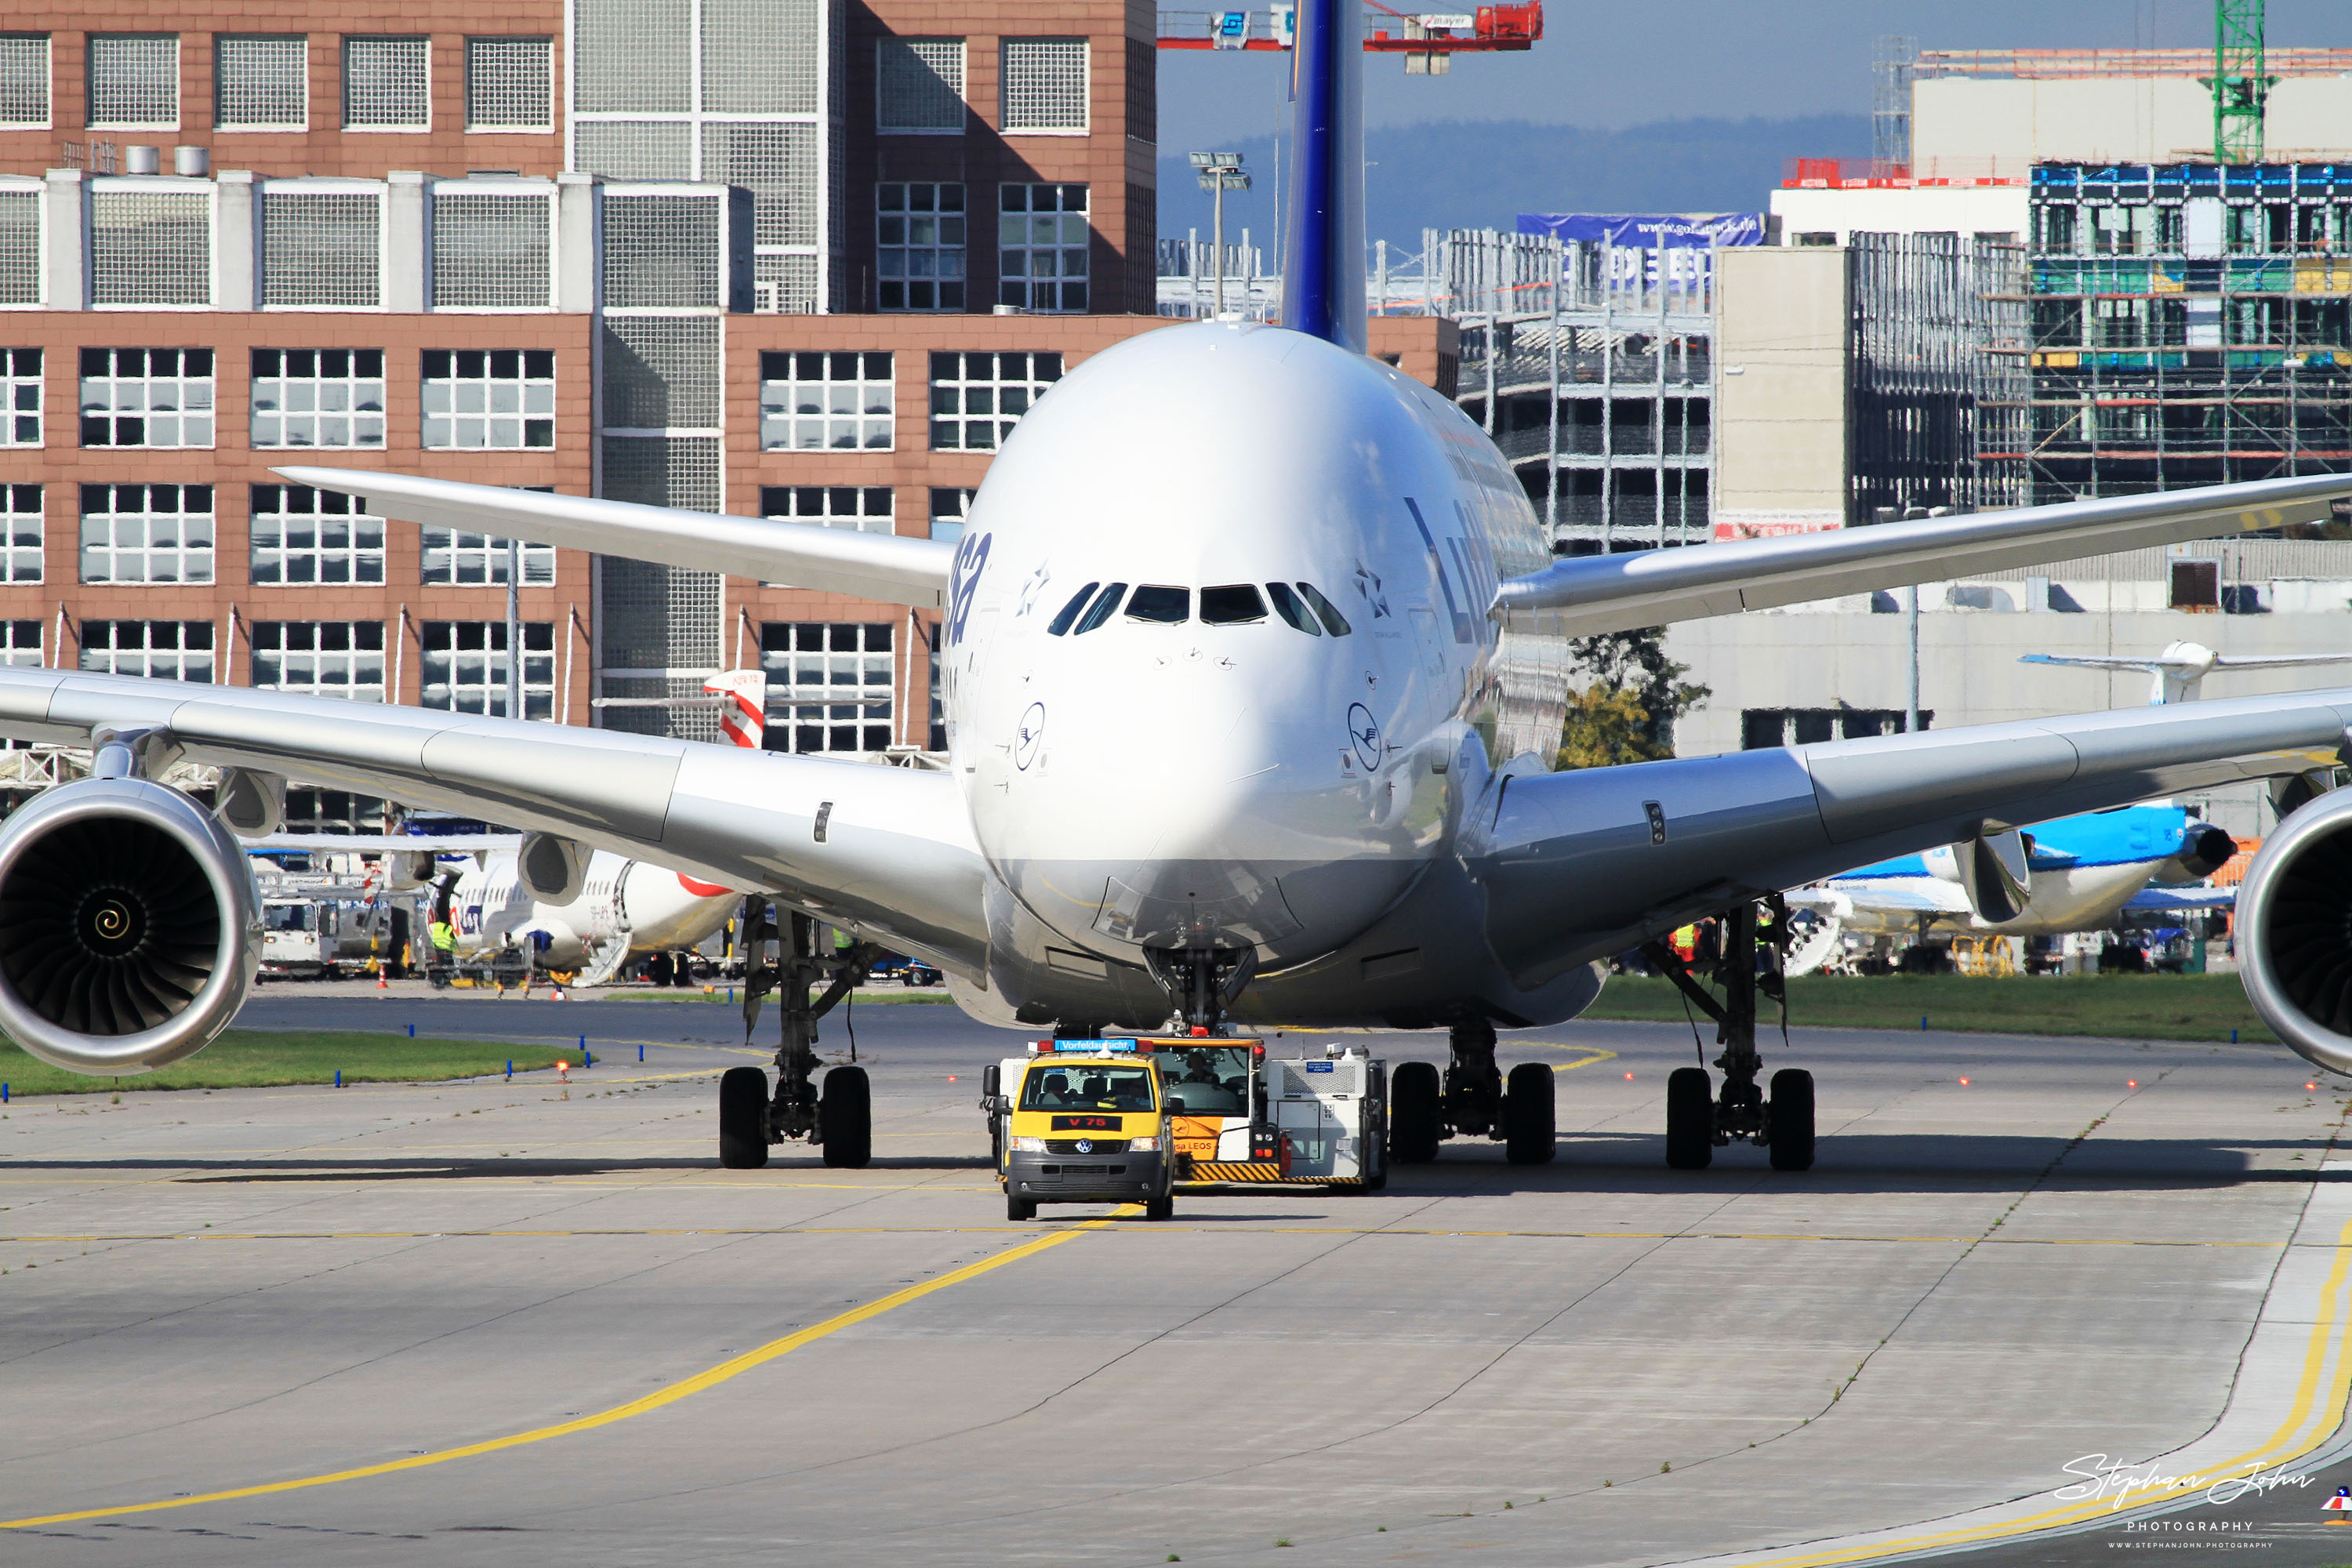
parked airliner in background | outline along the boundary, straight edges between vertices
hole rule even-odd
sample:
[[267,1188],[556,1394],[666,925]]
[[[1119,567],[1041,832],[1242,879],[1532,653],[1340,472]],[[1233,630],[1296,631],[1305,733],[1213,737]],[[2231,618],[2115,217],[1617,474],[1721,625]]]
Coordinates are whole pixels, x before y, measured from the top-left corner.
[[[927,773],[617,732],[47,669],[0,668],[0,733],[96,747],[94,777],[45,793],[0,827],[0,1026],[43,1058],[88,1072],[136,1072],[195,1052],[235,1016],[254,967],[252,887],[231,832],[265,830],[289,776],[525,827],[519,868],[536,898],[568,903],[598,847],[774,897],[782,910],[779,1079],[738,1068],[720,1085],[720,1156],[755,1164],[783,1137],[814,1137],[831,1163],[863,1163],[871,1138],[862,1069],[815,1070],[816,1015],[883,946],[936,963],[974,1016],[1031,1030],[1369,1025],[1449,1031],[1446,1080],[1419,1063],[1392,1075],[1390,1103],[1549,1159],[1554,1075],[1539,1065],[1497,1073],[1494,1031],[1572,1018],[1601,987],[1595,961],[1719,913],[1734,956],[1753,944],[1756,900],[1864,864],[1942,846],[1990,877],[2004,833],[2057,817],[2247,777],[2334,782],[2352,711],[2348,690],[2072,716],[1556,774],[1570,637],[2324,519],[2352,481],[2320,476],[1602,557],[1553,560],[1526,495],[1491,442],[1444,396],[1364,353],[1360,19],[1354,0],[1308,0],[1297,10],[1297,146],[1282,326],[1203,321],[1144,333],[1084,362],[1024,417],[992,464],[953,545],[342,468],[289,467],[288,479],[363,497],[372,513],[945,611],[940,658],[951,768]],[[2315,1062],[2352,1068],[2344,921],[2352,910],[2352,795],[2327,795],[2297,811],[2252,868],[2242,910],[2249,988],[2267,1019]],[[1733,963],[1719,1004],[1720,1086],[1695,1066],[1668,1085],[1667,1159],[1691,1167],[1733,1139],[1759,1142],[1786,1169],[1813,1159],[1812,1079],[1792,1068],[1762,1081],[1753,1005]],[[152,779],[182,756],[227,768],[214,815]]]
[[2155,706],[2197,699],[2204,679],[2217,671],[2317,667],[2352,663],[2352,653],[2294,655],[2224,655],[2194,641],[2176,640],[2154,656],[2116,656],[2028,654],[2021,657],[2020,661],[2044,665],[2147,672],[2152,676],[2148,703]]

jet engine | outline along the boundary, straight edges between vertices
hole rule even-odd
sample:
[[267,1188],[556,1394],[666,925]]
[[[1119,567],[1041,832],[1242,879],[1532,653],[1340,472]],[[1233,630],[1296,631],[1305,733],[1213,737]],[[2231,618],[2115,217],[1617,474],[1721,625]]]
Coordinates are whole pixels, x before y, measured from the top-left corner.
[[2237,934],[2242,979],[2254,1008],[2292,1048],[2316,1066],[2352,1076],[2352,789],[2325,794],[2294,812],[2270,835],[2250,866],[2237,900]]
[[2229,834],[2217,827],[2192,820],[2184,830],[2180,849],[2159,866],[2150,879],[2160,884],[2174,885],[2201,881],[2221,867],[2238,851],[2238,844]]
[[138,778],[94,778],[48,790],[15,813],[0,829],[0,1029],[32,1055],[62,1068],[90,1074],[122,1075],[145,1071],[188,1058],[218,1036],[237,1013],[257,971],[263,940],[257,900],[246,853],[212,816],[179,791]]

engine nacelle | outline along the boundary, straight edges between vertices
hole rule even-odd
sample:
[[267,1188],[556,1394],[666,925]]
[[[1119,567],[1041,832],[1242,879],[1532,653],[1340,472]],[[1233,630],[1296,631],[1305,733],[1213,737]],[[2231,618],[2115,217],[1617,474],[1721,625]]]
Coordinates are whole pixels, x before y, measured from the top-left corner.
[[21,808],[0,829],[0,1029],[34,1057],[63,1068],[97,1075],[135,1074],[184,1059],[209,1043],[233,1021],[257,973],[263,933],[247,854],[215,819],[179,791],[136,778],[93,779],[51,788]]
[[2329,792],[2296,810],[2269,836],[2249,867],[2237,900],[2237,941],[2242,983],[2256,1010],[2292,1048],[2312,1063],[2340,1074],[2352,1075],[2352,790]]

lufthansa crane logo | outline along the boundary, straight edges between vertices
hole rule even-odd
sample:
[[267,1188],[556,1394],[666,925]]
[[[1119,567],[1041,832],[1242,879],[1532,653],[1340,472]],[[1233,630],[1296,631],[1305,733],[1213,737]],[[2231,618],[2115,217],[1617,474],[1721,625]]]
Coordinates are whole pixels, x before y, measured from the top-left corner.
[[1045,725],[1045,710],[1043,703],[1033,703],[1021,718],[1013,750],[1013,756],[1017,770],[1027,771],[1041,742]]
[[1365,704],[1354,703],[1349,709],[1348,724],[1352,746],[1360,765],[1368,771],[1378,768],[1382,753],[1381,732],[1376,720]]

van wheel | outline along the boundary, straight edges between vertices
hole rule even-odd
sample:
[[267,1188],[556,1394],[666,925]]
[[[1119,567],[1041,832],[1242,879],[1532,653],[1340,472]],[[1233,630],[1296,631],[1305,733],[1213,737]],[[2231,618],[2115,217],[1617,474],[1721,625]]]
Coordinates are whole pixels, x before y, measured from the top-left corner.
[[1007,1219],[1012,1222],[1023,1222],[1034,1220],[1036,1211],[1036,1205],[1034,1201],[1021,1198],[1007,1193]]
[[1145,1217],[1150,1221],[1164,1221],[1171,1218],[1173,1214],[1173,1198],[1171,1194],[1147,1200]]

